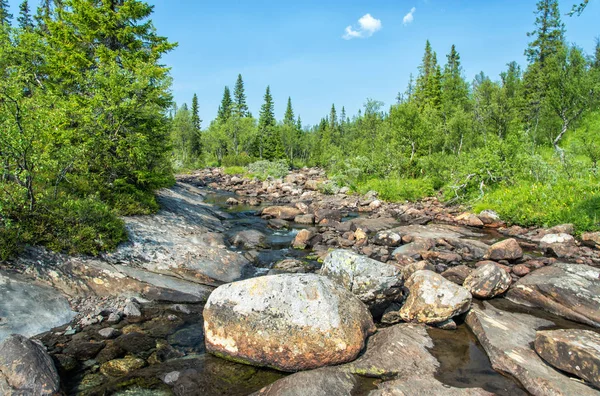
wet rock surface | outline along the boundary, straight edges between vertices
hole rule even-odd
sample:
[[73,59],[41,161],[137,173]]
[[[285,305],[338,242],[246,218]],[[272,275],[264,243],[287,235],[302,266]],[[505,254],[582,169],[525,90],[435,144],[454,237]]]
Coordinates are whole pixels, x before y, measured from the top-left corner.
[[354,359],[364,347],[366,337],[376,330],[371,315],[359,299],[345,289],[325,277],[312,274],[281,274],[261,277],[221,286],[212,293],[204,309],[204,325],[207,350],[217,355],[260,366],[268,366],[284,371],[297,371],[346,362]]
[[554,322],[525,314],[507,312],[496,308],[485,301],[481,307],[474,306],[467,315],[466,322],[486,351],[495,370],[513,375],[532,395],[598,395],[597,391],[586,385],[575,381],[557,371],[541,359],[533,348],[537,330],[555,325]]
[[503,293],[510,287],[512,281],[508,272],[493,262],[489,262],[479,267],[468,276],[466,278],[463,285],[466,289],[470,291],[473,296],[479,298],[491,298]]

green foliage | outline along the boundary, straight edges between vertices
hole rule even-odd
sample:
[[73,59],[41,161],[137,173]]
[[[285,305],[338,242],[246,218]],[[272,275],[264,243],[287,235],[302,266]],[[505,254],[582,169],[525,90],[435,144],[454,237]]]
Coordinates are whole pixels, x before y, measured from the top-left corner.
[[94,254],[114,247],[126,237],[120,215],[149,213],[158,209],[153,190],[172,184],[173,179],[169,156],[170,151],[168,110],[171,104],[169,69],[162,65],[161,57],[176,46],[157,34],[149,19],[153,7],[139,0],[125,0],[111,4],[88,0],[63,0],[56,8],[44,7],[37,18],[38,26],[33,26],[26,2],[21,7],[20,29],[0,26],[0,164],[0,253],[4,259],[26,244],[42,244],[56,250]]
[[263,180],[269,177],[277,178],[281,178],[287,175],[289,171],[289,166],[285,160],[270,161],[266,160],[262,160],[253,163],[247,166],[248,172],[259,179]]
[[229,166],[224,168],[223,173],[227,175],[243,175],[247,173],[247,171],[245,167],[241,166]]
[[256,161],[257,160],[244,152],[239,155],[228,155],[224,156],[220,164],[225,167],[234,167],[232,166],[240,167],[244,167]]
[[577,232],[596,230],[600,228],[600,185],[598,179],[590,178],[586,179],[568,180],[562,179],[554,183],[533,183],[526,181],[521,181],[513,185],[502,185],[484,197],[482,201],[475,206],[476,211],[491,209],[495,210],[508,222],[525,226],[542,226],[549,227],[560,224],[571,223],[575,225]]
[[379,193],[378,197],[383,200],[391,202],[411,201],[412,202],[434,195],[435,191],[432,180],[426,179],[414,179],[392,178],[386,179],[373,179],[357,184],[356,189],[359,193],[364,194],[371,190]]

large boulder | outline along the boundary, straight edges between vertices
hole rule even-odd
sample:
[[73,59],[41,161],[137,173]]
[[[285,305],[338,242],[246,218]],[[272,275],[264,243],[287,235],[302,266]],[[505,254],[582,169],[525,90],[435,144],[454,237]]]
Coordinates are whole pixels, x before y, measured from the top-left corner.
[[432,271],[425,270],[415,272],[407,281],[405,285],[409,291],[408,297],[399,312],[399,317],[408,322],[417,322],[431,324],[443,322],[455,316],[468,311],[471,305],[472,297],[468,290],[449,281],[440,275]]
[[543,309],[547,311],[566,318],[600,328],[600,276],[600,269],[586,265],[578,264],[556,263],[556,264],[539,269],[520,279],[513,285],[506,295],[509,300],[518,303]]
[[514,238],[510,238],[496,243],[490,246],[487,252],[484,257],[485,259],[497,261],[504,260],[508,260],[510,261],[519,259],[523,257],[523,253],[522,249],[519,244]]
[[600,388],[600,334],[587,330],[566,330],[554,330],[538,331],[535,340],[535,350],[547,363],[560,370],[567,372],[585,380]]
[[30,395],[54,395],[58,393],[60,389],[60,380],[55,366],[52,359],[45,350],[44,347],[20,335],[12,335],[0,344],[0,394],[5,396]]
[[320,274],[326,276],[350,291],[366,304],[373,307],[395,301],[401,297],[403,280],[401,269],[393,265],[383,263],[347,250],[338,249],[331,252],[325,257]]
[[306,395],[317,396],[344,395],[351,395],[358,386],[357,377],[346,370],[341,370],[336,367],[322,367],[314,370],[299,372],[279,380],[265,387],[251,396],[302,396]]
[[471,273],[465,280],[463,286],[470,291],[473,296],[479,298],[491,298],[503,293],[511,286],[511,277],[506,271],[493,262],[488,262],[481,266]]
[[264,216],[269,216],[285,220],[294,220],[296,216],[303,214],[299,209],[293,207],[283,206],[271,206],[263,209],[261,214]]
[[297,371],[346,362],[355,359],[364,346],[366,337],[375,331],[371,315],[365,305],[349,291],[325,277],[312,274],[281,274],[250,279],[221,286],[212,293],[205,306],[203,313],[206,345],[208,351],[220,356],[255,365],[272,367],[284,371]]
[[445,384],[433,377],[429,378],[421,378],[415,377],[407,380],[394,380],[384,382],[378,385],[378,389],[370,392],[368,396],[404,396],[423,395],[466,396],[493,396],[494,394],[480,388],[462,388],[452,387]]
[[488,302],[483,302],[483,308],[474,306],[467,315],[466,322],[469,327],[485,350],[490,359],[493,368],[497,371],[511,375],[517,379],[531,395],[556,395],[565,396],[572,395],[585,396],[598,395],[598,393],[586,385],[575,381],[555,370],[544,362],[532,348],[538,329],[556,325],[553,322],[525,314],[507,312],[496,308]]

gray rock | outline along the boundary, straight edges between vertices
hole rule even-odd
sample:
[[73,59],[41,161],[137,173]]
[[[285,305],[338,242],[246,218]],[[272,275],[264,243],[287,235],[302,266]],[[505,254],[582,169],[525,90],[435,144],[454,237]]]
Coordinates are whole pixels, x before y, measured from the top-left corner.
[[281,274],[250,279],[221,286],[212,293],[204,308],[204,326],[207,351],[218,355],[255,365],[272,367],[284,371],[297,371],[346,362],[355,359],[364,346],[365,340],[375,329],[370,313],[361,301],[348,291],[325,277],[312,274]]
[[20,335],[12,335],[0,344],[0,388],[6,396],[15,395],[53,395],[58,393],[60,389],[60,380],[55,366],[51,358],[42,346]]
[[538,331],[535,340],[535,349],[539,356],[543,358],[546,362],[556,368],[588,381],[600,389],[600,334],[587,330],[548,330],[544,331]]
[[394,247],[401,245],[401,236],[397,233],[390,231],[380,231],[374,236],[373,242],[378,245]]
[[548,234],[544,235],[540,241],[541,246],[549,245],[557,243],[562,244],[566,243],[567,244],[574,244],[575,240],[573,236],[569,234],[563,233],[557,234]]
[[301,260],[295,259],[285,259],[276,263],[273,267],[269,274],[292,273],[305,273],[309,272],[309,266]]
[[507,298],[514,302],[543,309],[547,311],[566,318],[593,326],[600,327],[600,273],[600,269],[580,264],[557,263],[539,269],[518,280],[507,293]]
[[466,323],[477,338],[489,356],[493,368],[498,371],[512,375],[533,395],[576,395],[580,396],[589,395],[597,395],[598,393],[582,383],[576,382],[555,370],[544,362],[532,348],[538,328],[553,326],[553,322],[524,314],[506,312],[495,308],[487,302],[483,302],[483,308],[473,307],[467,316]]
[[368,396],[408,396],[420,395],[424,396],[429,395],[460,396],[490,396],[495,395],[480,388],[457,388],[442,383],[433,377],[429,378],[412,378],[405,380],[394,380],[384,382],[378,385],[378,390],[371,391]]
[[248,230],[238,231],[231,239],[231,243],[236,247],[245,249],[250,250],[260,248],[267,248],[268,246],[266,238],[266,235],[257,230],[249,229]]
[[303,214],[295,217],[294,222],[301,224],[307,224],[311,225],[314,224],[315,220],[315,216],[312,214]]
[[435,244],[430,240],[426,239],[409,243],[398,247],[392,252],[392,256],[398,259],[398,256],[406,256],[410,257],[414,259],[421,259],[423,253],[435,246]]
[[315,396],[346,395],[351,395],[357,384],[356,377],[350,373],[333,367],[326,367],[308,371],[299,372],[279,380],[251,395],[254,396],[304,396],[308,395]]
[[126,303],[126,304],[123,311],[124,315],[130,317],[140,317],[142,314],[138,304],[132,301],[130,301]]
[[450,268],[444,271],[441,275],[454,283],[462,286],[465,280],[471,273],[473,269],[465,265],[458,265],[458,266]]
[[393,265],[382,263],[347,250],[338,249],[331,252],[325,257],[320,273],[346,288],[359,298],[363,302],[370,306],[389,303],[401,298],[403,280],[401,269]]
[[69,322],[74,318],[75,314],[72,310],[67,300],[61,293],[54,289],[17,274],[9,274],[0,270],[0,342],[12,334],[19,334],[29,337],[49,330]]
[[119,335],[119,331],[111,327],[106,327],[108,328],[104,328],[98,331],[98,334],[104,338],[109,339],[111,339],[116,337]]
[[431,324],[436,323],[443,322],[457,315],[459,315],[469,310],[472,298],[470,293],[466,289],[455,284],[447,280],[440,275],[434,272],[425,270],[415,272],[407,281],[405,285],[409,290],[409,295],[399,313],[401,318],[408,322],[415,322]]
[[473,271],[465,280],[463,285],[474,297],[481,298],[491,298],[503,293],[510,287],[512,280],[509,274],[503,269],[494,263],[492,262],[488,262]]

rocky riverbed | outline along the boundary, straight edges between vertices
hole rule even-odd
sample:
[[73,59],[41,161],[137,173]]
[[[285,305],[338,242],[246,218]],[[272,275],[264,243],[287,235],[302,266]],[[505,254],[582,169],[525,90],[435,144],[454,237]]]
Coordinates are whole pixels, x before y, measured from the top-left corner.
[[[224,174],[221,169],[207,169],[178,177],[178,184],[157,194],[162,210],[155,215],[125,218],[131,241],[100,257],[71,257],[31,247],[17,260],[0,264],[0,394],[247,395],[343,395],[484,394],[600,395],[600,233],[590,233],[577,240],[570,224],[544,229],[509,227],[492,211],[476,215],[430,198],[419,203],[393,204],[380,201],[374,191],[362,197],[331,186],[320,169],[296,170],[283,179],[262,181]],[[31,338],[8,336],[14,332]]]

